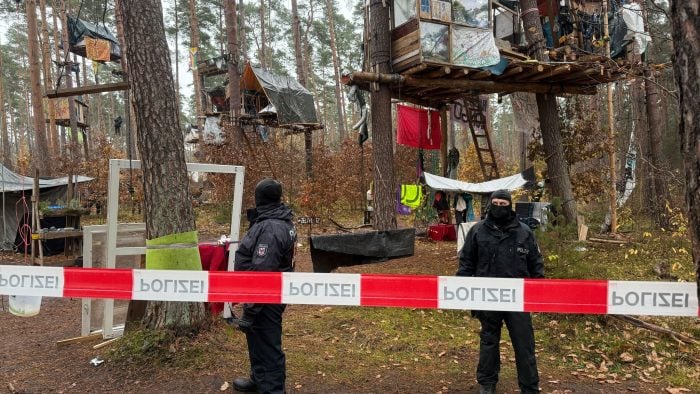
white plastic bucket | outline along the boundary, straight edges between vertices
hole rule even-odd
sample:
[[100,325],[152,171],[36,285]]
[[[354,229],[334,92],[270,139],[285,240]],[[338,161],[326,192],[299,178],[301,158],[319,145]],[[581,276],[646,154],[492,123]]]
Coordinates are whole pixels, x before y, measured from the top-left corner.
[[38,314],[40,310],[42,296],[13,295],[9,295],[9,312],[16,316],[27,317],[34,316]]

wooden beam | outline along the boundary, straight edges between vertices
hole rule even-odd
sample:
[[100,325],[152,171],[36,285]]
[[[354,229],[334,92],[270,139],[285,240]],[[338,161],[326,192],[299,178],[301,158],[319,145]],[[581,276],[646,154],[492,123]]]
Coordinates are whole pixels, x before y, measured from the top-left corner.
[[499,76],[498,76],[494,79],[499,80],[500,80],[508,78],[512,76],[520,73],[523,72],[524,68],[520,66],[515,66],[517,67],[510,68],[505,72]]
[[451,89],[462,89],[465,91],[481,91],[482,93],[513,92],[519,91],[548,94],[546,93],[557,94],[565,93],[574,94],[595,94],[595,88],[593,87],[546,83],[481,81],[465,79],[463,80],[457,80],[445,78],[441,79],[432,79],[418,78],[410,76],[402,76],[398,74],[380,74],[368,72],[354,72],[351,76],[352,80],[358,82],[376,82],[394,85],[401,85],[405,88],[410,87],[438,88]]
[[421,72],[427,68],[427,64],[423,63],[420,64],[402,72],[400,73],[403,75],[410,75]]
[[488,78],[493,74],[488,70],[483,70],[476,73],[472,76],[469,78],[475,80],[479,80]]
[[540,74],[533,77],[528,80],[529,82],[533,82],[557,76],[563,74],[569,73],[571,70],[571,65],[562,65],[551,70],[547,72],[540,73]]
[[434,78],[439,77],[450,74],[451,72],[451,68],[447,66],[442,66],[438,68],[421,75],[421,77],[430,78]]
[[112,83],[69,88],[59,89],[51,91],[47,91],[45,95],[48,98],[71,97],[86,94],[91,94],[114,91],[119,91],[128,90],[130,85],[129,82],[119,82],[115,83]]
[[456,70],[450,74],[450,78],[454,79],[463,78],[470,74],[470,70],[465,68],[464,69],[460,69]]

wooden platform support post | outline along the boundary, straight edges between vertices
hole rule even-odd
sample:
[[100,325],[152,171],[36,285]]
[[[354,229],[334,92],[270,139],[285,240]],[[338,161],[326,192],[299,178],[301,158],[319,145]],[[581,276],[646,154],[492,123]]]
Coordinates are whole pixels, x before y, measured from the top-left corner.
[[441,142],[440,153],[440,160],[441,164],[442,176],[447,177],[448,175],[448,137],[448,121],[447,106],[443,105],[440,109]]
[[[616,165],[615,122],[613,104],[613,94],[612,83],[607,83],[607,100],[608,122],[608,151],[610,179],[609,186],[610,210],[610,234],[615,234],[617,227],[617,193],[616,186],[617,182]],[[608,17],[603,17],[603,32],[606,44],[606,55],[610,58],[611,52],[609,34]],[[608,0],[603,0],[603,15],[608,15]]]

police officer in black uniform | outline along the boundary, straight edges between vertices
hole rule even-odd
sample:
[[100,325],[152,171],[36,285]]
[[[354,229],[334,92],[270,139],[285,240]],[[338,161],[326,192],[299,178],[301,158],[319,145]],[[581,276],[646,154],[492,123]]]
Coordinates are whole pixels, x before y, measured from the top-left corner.
[[[469,231],[459,257],[459,267],[456,276],[510,278],[544,278],[543,261],[532,230],[524,224],[519,222],[513,210],[510,192],[506,190],[498,190],[491,195],[486,218],[475,225]],[[503,323],[505,323],[510,335],[515,354],[519,386],[522,393],[539,393],[539,379],[535,355],[535,344],[531,316],[525,312],[473,311],[473,315],[479,318],[481,323],[479,363],[477,369],[477,378],[482,394],[494,393],[500,369],[499,345]]]
[[[294,251],[296,240],[296,231],[291,210],[281,202],[282,190],[281,184],[275,180],[267,178],[259,182],[255,189],[255,208],[248,210],[247,214],[251,227],[240,243],[235,255],[234,271],[257,271],[290,272],[294,269]],[[238,378],[234,380],[234,387],[237,391],[267,393],[284,393],[286,376],[285,355],[282,349],[281,337],[282,331],[282,316],[286,305],[276,304],[243,304],[243,313],[240,319],[231,319],[246,336],[251,367],[251,378]]]

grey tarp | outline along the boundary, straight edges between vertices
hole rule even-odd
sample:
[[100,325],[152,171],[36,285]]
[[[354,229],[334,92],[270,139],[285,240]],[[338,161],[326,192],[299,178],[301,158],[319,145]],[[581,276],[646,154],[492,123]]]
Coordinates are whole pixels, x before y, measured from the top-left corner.
[[[0,250],[11,250],[22,215],[27,211],[31,210],[30,198],[34,180],[33,178],[20,175],[8,169],[0,163]],[[68,177],[48,179],[39,179],[39,186],[44,201],[54,201],[66,198],[67,191]],[[92,178],[81,176],[76,176],[73,181],[80,183],[92,180]],[[24,195],[25,199],[21,200]]]
[[381,231],[371,231],[355,233],[311,236],[311,256],[314,272],[330,272],[339,266],[349,266],[376,262],[398,257],[414,255],[415,228],[404,229]]
[[116,37],[103,26],[96,25],[87,21],[76,18],[68,15],[68,23],[69,43],[72,51],[84,57],[86,56],[85,49],[84,37],[88,37],[110,41],[110,60],[117,61],[122,57],[120,45]]
[[247,65],[242,81],[243,88],[250,89],[249,79],[245,75],[249,68],[264,91],[267,98],[275,107],[277,114],[277,120],[279,125],[292,125],[296,124],[307,125],[318,124],[313,95],[298,82],[294,79],[290,77],[277,75],[260,68]]

